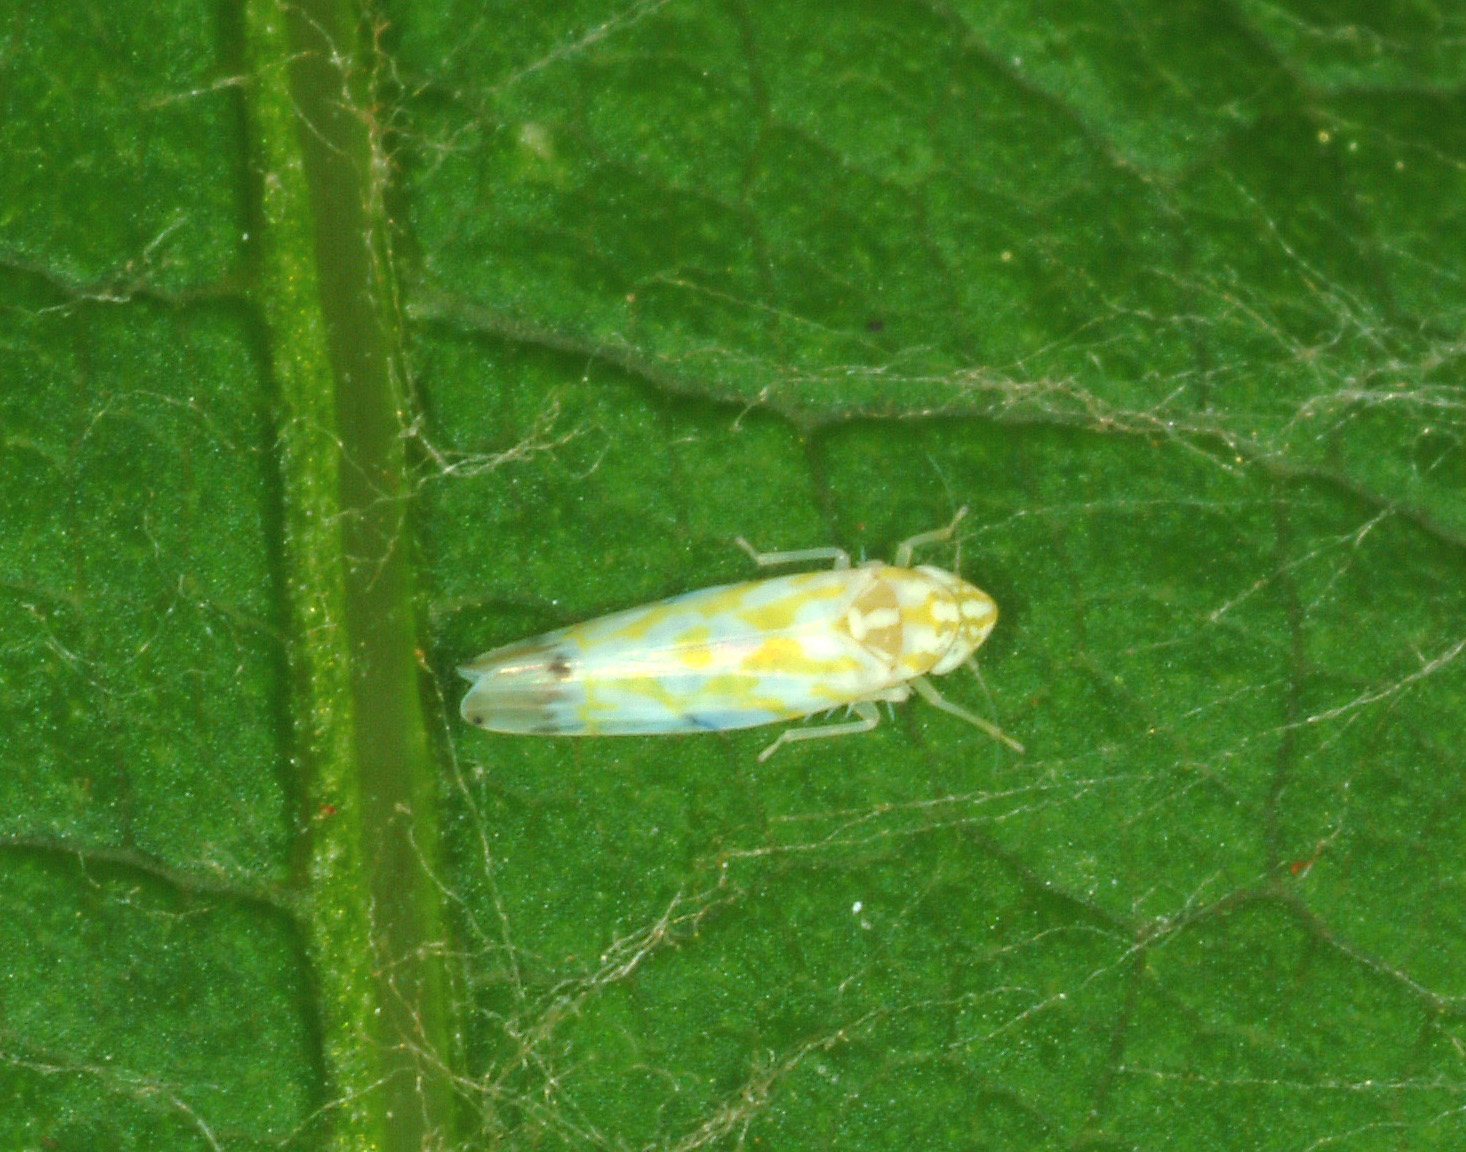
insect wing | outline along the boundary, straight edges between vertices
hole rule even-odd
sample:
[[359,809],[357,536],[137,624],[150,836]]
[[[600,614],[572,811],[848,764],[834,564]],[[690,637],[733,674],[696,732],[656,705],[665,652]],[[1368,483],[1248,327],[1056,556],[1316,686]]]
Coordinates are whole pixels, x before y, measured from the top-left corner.
[[869,696],[888,682],[890,670],[850,638],[838,624],[870,574],[860,569],[810,573],[701,590],[567,628],[486,654],[459,671],[476,682],[463,701],[464,718],[491,730],[556,734],[646,734],[744,728],[807,715]]

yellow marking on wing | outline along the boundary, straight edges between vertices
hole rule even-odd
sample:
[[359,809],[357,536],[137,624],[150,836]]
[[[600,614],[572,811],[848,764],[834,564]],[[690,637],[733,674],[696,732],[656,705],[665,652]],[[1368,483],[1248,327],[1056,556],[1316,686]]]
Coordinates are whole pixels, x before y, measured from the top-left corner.
[[648,697],[670,708],[678,704],[679,696],[668,689],[658,677],[646,676],[618,678],[604,689],[593,683],[587,685],[586,698],[587,712],[597,709],[604,711],[613,709],[614,705],[600,696],[602,691],[612,694],[628,693]]
[[673,693],[655,676],[619,678],[605,687],[592,683],[586,686],[583,717],[586,727],[593,730],[600,728],[600,717],[613,717],[625,710],[623,699],[626,694],[645,697],[656,702],[674,716],[684,711],[687,700],[686,694]]
[[738,707],[750,710],[766,711],[776,714],[787,714],[793,711],[802,714],[804,710],[803,704],[759,691],[761,684],[757,676],[738,673],[727,673],[709,677],[704,686],[704,693],[710,697],[722,698],[735,703]]
[[[688,609],[685,605],[655,603],[633,612],[632,618],[627,621],[616,631],[603,638],[610,641],[633,641],[645,639],[651,632],[658,628],[670,617],[687,614]],[[598,624],[597,620],[589,624]]]
[[799,611],[808,604],[821,601],[841,599],[847,592],[845,587],[833,582],[827,582],[813,588],[795,588],[790,594],[769,603],[735,610],[737,617],[759,631],[770,632],[784,631],[794,626]]
[[836,599],[846,593],[841,583],[823,580],[827,573],[807,573],[778,579],[789,581],[790,591],[769,604],[752,606],[748,604],[750,596],[763,589],[767,581],[750,582],[707,591],[690,598],[682,598],[670,603],[657,603],[643,608],[614,632],[607,634],[604,639],[617,642],[634,642],[644,639],[671,619],[681,617],[709,620],[724,614],[732,615],[759,631],[783,629],[792,625],[801,606],[815,601]]
[[643,640],[669,620],[674,618],[711,619],[721,614],[734,612],[741,606],[748,593],[757,584],[741,584],[717,590],[710,590],[691,598],[681,598],[671,603],[657,603],[644,607],[614,632],[607,634],[605,639],[616,642]]
[[770,673],[782,675],[816,677],[845,674],[859,670],[858,662],[848,658],[822,659],[811,657],[797,639],[786,637],[774,637],[764,641],[741,660],[740,668],[754,674]]
[[716,654],[709,643],[712,634],[710,628],[704,623],[685,629],[672,638],[672,643],[677,647],[677,656],[681,663],[689,668],[699,670],[707,668],[713,661]]
[[609,687],[587,684],[584,711],[585,726],[592,729],[598,727],[597,716],[617,713],[624,705],[615,698],[625,694],[641,696],[656,702],[673,715],[680,715],[714,703],[721,708],[730,706],[751,711],[763,711],[776,715],[803,714],[807,709],[775,696],[759,693],[760,681],[758,676],[738,673],[726,673],[708,677],[693,694],[672,691],[658,677],[633,677],[618,679]]

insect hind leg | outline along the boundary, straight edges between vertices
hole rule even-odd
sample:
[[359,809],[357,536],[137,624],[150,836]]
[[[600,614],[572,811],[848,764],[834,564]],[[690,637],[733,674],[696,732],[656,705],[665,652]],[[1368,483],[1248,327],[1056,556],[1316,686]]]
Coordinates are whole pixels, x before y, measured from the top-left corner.
[[879,724],[879,713],[875,703],[867,700],[853,702],[850,707],[861,718],[850,722],[813,727],[789,729],[781,733],[778,738],[761,752],[757,758],[760,763],[764,762],[782,745],[802,740],[819,739],[856,734],[874,729]]
[[1025,753],[1023,745],[1012,738],[990,722],[949,701],[923,676],[913,677],[909,682],[915,691],[930,704],[971,724],[995,740],[1007,746],[1019,754]]

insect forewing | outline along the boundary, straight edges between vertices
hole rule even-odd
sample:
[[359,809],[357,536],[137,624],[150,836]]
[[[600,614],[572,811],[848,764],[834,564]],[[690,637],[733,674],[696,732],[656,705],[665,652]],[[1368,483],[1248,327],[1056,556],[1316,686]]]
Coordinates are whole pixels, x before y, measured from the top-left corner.
[[873,575],[866,569],[808,573],[706,589],[580,624],[488,653],[459,670],[475,684],[463,700],[463,716],[471,722],[495,731],[567,734],[639,734],[743,728],[806,715],[866,698],[889,682],[892,670],[835,625]]

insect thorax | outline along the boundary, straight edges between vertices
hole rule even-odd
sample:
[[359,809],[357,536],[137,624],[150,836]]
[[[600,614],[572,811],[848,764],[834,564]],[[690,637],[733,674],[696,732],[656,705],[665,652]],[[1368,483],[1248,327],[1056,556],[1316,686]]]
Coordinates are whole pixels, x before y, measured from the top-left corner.
[[985,640],[996,621],[996,607],[986,594],[947,571],[930,567],[903,569],[873,564],[864,569],[872,576],[853,598],[842,624],[853,640],[888,665],[894,674],[904,679],[929,673],[940,674],[958,666]]

